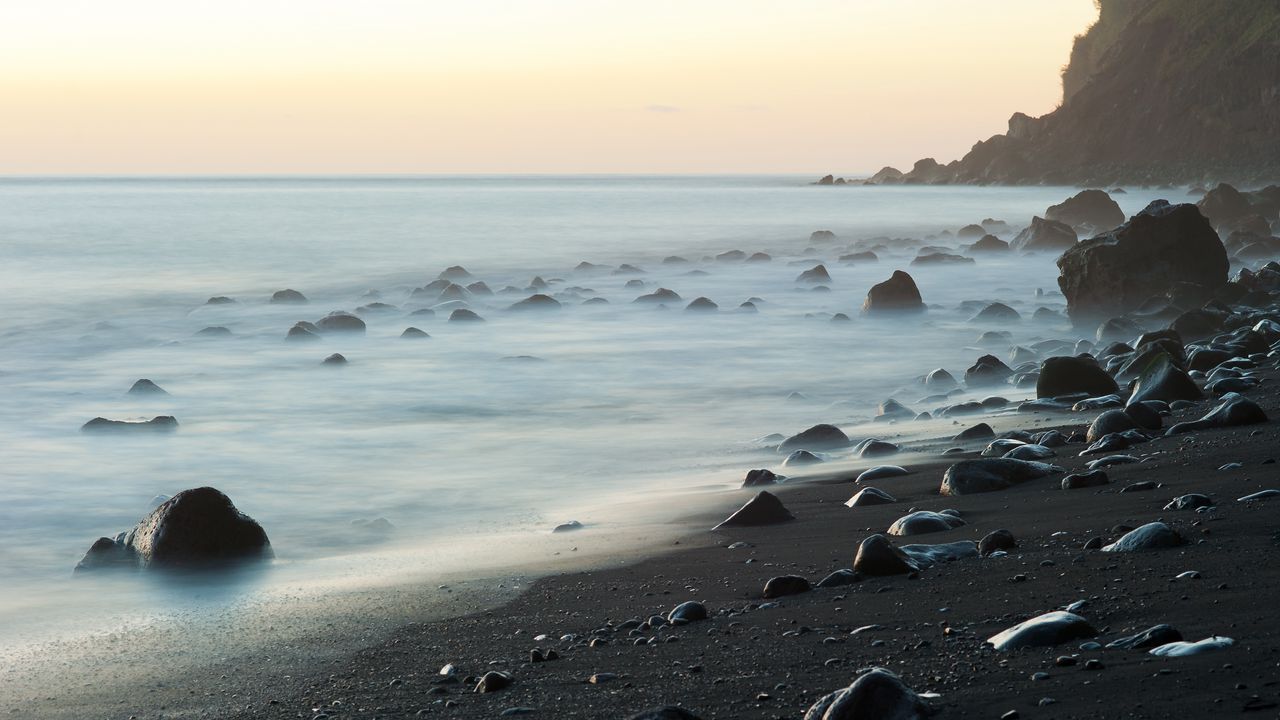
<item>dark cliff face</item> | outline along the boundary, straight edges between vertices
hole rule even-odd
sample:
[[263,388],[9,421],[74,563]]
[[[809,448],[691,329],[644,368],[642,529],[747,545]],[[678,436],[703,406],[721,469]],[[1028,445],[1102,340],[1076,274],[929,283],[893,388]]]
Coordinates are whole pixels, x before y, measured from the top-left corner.
[[1099,0],[1100,20],[1078,39],[1063,75],[1064,101],[1060,109],[1036,119],[1017,112],[1010,120],[1008,132],[977,143],[960,161],[905,174],[902,182],[937,182],[1104,185],[1134,183],[1192,183],[1225,180],[1248,184],[1280,179],[1280,3],[1275,0]]

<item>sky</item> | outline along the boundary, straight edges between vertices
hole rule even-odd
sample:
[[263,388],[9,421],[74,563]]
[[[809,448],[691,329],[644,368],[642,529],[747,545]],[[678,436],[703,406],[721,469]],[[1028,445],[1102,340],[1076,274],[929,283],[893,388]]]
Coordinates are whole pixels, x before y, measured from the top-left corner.
[[1014,110],[1038,115],[1052,110],[1061,99],[1060,74],[1074,38],[1097,17],[1092,0],[41,0],[0,6],[0,174],[479,173],[870,173],[887,164],[905,168],[921,157],[957,159],[976,141],[1002,131]]

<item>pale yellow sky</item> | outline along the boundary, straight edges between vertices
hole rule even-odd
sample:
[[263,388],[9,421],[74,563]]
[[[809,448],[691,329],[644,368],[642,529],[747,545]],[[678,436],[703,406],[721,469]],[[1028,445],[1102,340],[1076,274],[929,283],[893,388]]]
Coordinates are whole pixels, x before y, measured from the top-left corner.
[[812,174],[873,171],[888,163],[902,167],[925,155],[945,161],[962,155],[974,141],[1002,131],[1011,112],[1046,113],[1060,100],[1059,73],[1075,36],[1097,17],[1090,0],[42,0],[6,3],[0,10],[0,174],[91,173],[798,172]]

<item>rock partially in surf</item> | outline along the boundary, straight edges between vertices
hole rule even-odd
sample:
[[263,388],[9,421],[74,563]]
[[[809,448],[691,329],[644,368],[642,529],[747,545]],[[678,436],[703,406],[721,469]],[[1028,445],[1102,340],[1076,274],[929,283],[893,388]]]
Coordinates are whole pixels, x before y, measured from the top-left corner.
[[158,416],[146,421],[129,421],[115,420],[99,417],[90,420],[81,427],[81,432],[92,433],[165,433],[175,431],[179,425],[175,417],[167,416]]
[[1019,232],[1009,246],[1014,250],[1025,253],[1059,253],[1072,247],[1076,244],[1078,236],[1074,229],[1064,223],[1035,216],[1028,227]]
[[934,711],[921,696],[904,684],[898,676],[883,668],[874,668],[859,676],[850,686],[822,697],[806,711],[803,720],[923,720],[931,715]]
[[1058,473],[1064,472],[1063,468],[1051,464],[1005,458],[982,458],[962,461],[949,467],[944,474],[939,493],[945,496],[952,496],[999,491],[1027,481]]
[[1125,649],[1130,650],[1151,648],[1183,640],[1183,637],[1179,631],[1167,624],[1162,624],[1153,626],[1133,635],[1121,637],[1107,644],[1107,649]]
[[274,304],[300,304],[308,302],[307,298],[301,293],[295,290],[289,289],[274,292],[269,301]]
[[547,295],[539,293],[512,304],[509,309],[513,311],[556,310],[561,308],[561,303],[555,299]]
[[966,524],[961,518],[948,514],[926,511],[916,511],[895,520],[887,530],[887,535],[898,536],[908,536],[947,531]]
[[316,326],[321,332],[362,333],[366,332],[366,325],[363,320],[352,314],[342,311],[334,311],[317,321]]
[[806,450],[795,450],[783,461],[783,467],[797,467],[825,462],[824,458],[816,454]]
[[1023,460],[1045,460],[1051,458],[1056,457],[1057,453],[1051,448],[1042,445],[1031,443],[1027,443],[1014,448],[1005,453],[1002,457]]
[[989,424],[984,422],[968,427],[953,437],[953,441],[960,442],[965,442],[989,439],[995,437],[995,433]]
[[943,392],[948,391],[957,387],[958,383],[952,374],[941,367],[931,371],[920,380],[924,386],[929,390],[937,392]]
[[812,589],[810,584],[805,578],[795,575],[788,575],[770,578],[765,584],[762,595],[766,599],[771,599],[808,592]]
[[777,497],[766,491],[762,491],[726,519],[712,529],[716,530],[731,527],[743,527],[760,526],[784,523],[795,519]]
[[167,396],[169,393],[149,379],[144,378],[136,381],[126,393],[130,395],[141,396]]
[[1127,533],[1115,542],[1103,547],[1102,552],[1134,552],[1179,547],[1185,543],[1181,535],[1164,523],[1157,521],[1143,525]]
[[229,328],[221,326],[209,326],[211,327],[206,327],[195,333],[196,337],[224,337],[231,336],[232,332]]
[[1105,472],[1099,469],[1081,473],[1076,473],[1069,475],[1062,480],[1061,487],[1064,490],[1069,490],[1091,488],[1103,486],[1110,483],[1109,478]]
[[1169,428],[1165,435],[1170,436],[1201,430],[1259,424],[1269,422],[1265,412],[1257,403],[1237,393],[1231,392],[1223,396],[1220,404],[1198,420],[1176,424]]
[[1215,227],[1224,227],[1253,212],[1250,202],[1246,196],[1234,187],[1226,183],[1221,183],[1214,188],[1206,192],[1196,205],[1203,216]]
[[452,311],[447,322],[456,323],[466,323],[483,322],[484,320],[480,315],[471,310],[464,308],[457,308]]
[[472,278],[472,274],[463,267],[455,265],[447,268],[438,274],[438,279],[442,280],[453,281],[466,280]]
[[1103,190],[1088,189],[1078,193],[1059,204],[1049,207],[1044,215],[1046,219],[1065,223],[1074,227],[1083,228],[1098,232],[1112,229],[1125,222],[1125,216],[1119,205]]
[[773,485],[779,483],[779,477],[774,473],[767,469],[754,469],[747,472],[742,487],[747,488]]
[[681,296],[674,291],[666,288],[660,288],[651,293],[643,295],[637,297],[633,302],[639,304],[648,304],[673,303],[682,301]]
[[416,327],[411,326],[405,329],[400,336],[403,339],[419,339],[430,338],[429,334]]
[[818,424],[786,439],[778,447],[779,452],[787,452],[798,449],[817,450],[839,449],[850,446],[850,438],[838,428],[829,424]]
[[816,230],[811,233],[809,240],[812,243],[822,243],[833,242],[838,239],[835,233],[829,230]]
[[1021,315],[1015,310],[1007,305],[998,302],[994,302],[983,308],[978,314],[971,318],[970,322],[979,323],[992,323],[1002,325],[1012,322],[1016,322],[1021,320]]
[[312,323],[297,323],[287,333],[285,340],[289,342],[308,342],[320,340],[320,336],[314,331],[308,327]]
[[896,498],[886,492],[873,487],[865,487],[848,500],[845,504],[849,508],[889,504],[897,502]]
[[868,482],[881,479],[901,476],[910,474],[910,471],[900,466],[894,465],[878,465],[864,471],[858,475],[855,482],[859,483]]
[[1001,253],[1010,251],[1010,244],[994,235],[986,234],[968,248],[969,253]]
[[136,570],[138,566],[138,558],[131,548],[124,544],[121,539],[101,537],[94,543],[75,567],[73,572],[78,574],[88,572],[126,570]]
[[322,362],[323,365],[336,366],[346,365],[348,361],[341,353],[333,353],[325,358]]
[[1005,384],[1013,373],[1012,369],[993,355],[984,355],[977,359],[974,364],[966,370],[964,377],[965,384],[969,387],[985,387]]
[[824,265],[820,264],[812,268],[801,273],[796,279],[796,283],[810,283],[814,284],[821,283],[829,283],[833,280]]
[[909,274],[896,269],[889,279],[873,286],[869,291],[862,308],[863,313],[894,312],[921,312],[926,309],[915,281]]
[[1006,529],[1000,529],[991,532],[984,536],[978,543],[978,550],[980,555],[984,557],[988,556],[995,552],[1000,551],[1006,552],[1017,548],[1016,540],[1011,532]]
[[208,305],[218,305],[235,304],[237,301],[232,298],[225,296],[215,296],[208,299],[205,304]]
[[698,297],[686,306],[685,311],[692,313],[710,313],[718,310],[718,304],[705,297]]
[[670,611],[667,617],[668,622],[675,624],[694,622],[708,619],[709,615],[707,609],[702,603],[695,601],[687,601],[678,605]]
[[916,413],[901,403],[891,398],[880,403],[877,407],[876,414],[873,419],[879,422],[883,422],[895,420],[907,420],[915,417]]
[[1083,617],[1067,611],[1054,611],[1038,616],[1007,629],[987,639],[987,643],[999,651],[1007,651],[1035,647],[1051,647],[1075,640],[1097,636],[1097,632]]
[[583,529],[585,526],[580,521],[575,520],[557,525],[553,528],[552,533],[561,533],[572,532]]
[[898,548],[884,535],[876,534],[865,538],[858,547],[853,564],[853,570],[864,575],[875,576],[887,576],[905,574],[919,571],[920,567],[908,555]]
[[897,444],[885,441],[875,438],[869,438],[859,443],[855,448],[854,452],[857,457],[862,458],[872,458],[885,456],[895,454],[902,449]]
[[1166,293],[1177,283],[1193,283],[1214,291],[1227,284],[1228,260],[1224,247],[1208,221],[1195,206],[1190,204],[1170,205],[1167,201],[1157,200],[1114,230],[1082,242],[1063,253],[1056,262],[1060,270],[1059,285],[1068,303],[1068,314],[1077,325],[1136,310],[1151,297]]
[[1113,394],[1119,391],[1117,383],[1096,361],[1089,357],[1069,356],[1048,357],[1042,364],[1036,383],[1036,392],[1038,398],[1052,398],[1082,392],[1091,397]]

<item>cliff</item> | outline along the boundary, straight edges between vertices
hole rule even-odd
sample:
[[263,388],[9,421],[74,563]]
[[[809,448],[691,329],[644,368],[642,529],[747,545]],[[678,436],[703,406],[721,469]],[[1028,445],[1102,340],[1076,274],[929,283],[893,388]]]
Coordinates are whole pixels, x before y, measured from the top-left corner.
[[1112,185],[1116,184],[1205,183],[1222,180],[1254,185],[1280,178],[1280,3],[1276,0],[1098,0],[1099,20],[1084,34],[1077,37],[1063,77],[1063,102],[1057,110],[1035,119],[1019,112],[1010,117],[1007,132],[976,143],[962,159],[943,165],[931,159],[921,160],[906,174],[889,167],[876,174],[870,182],[1047,184]]

